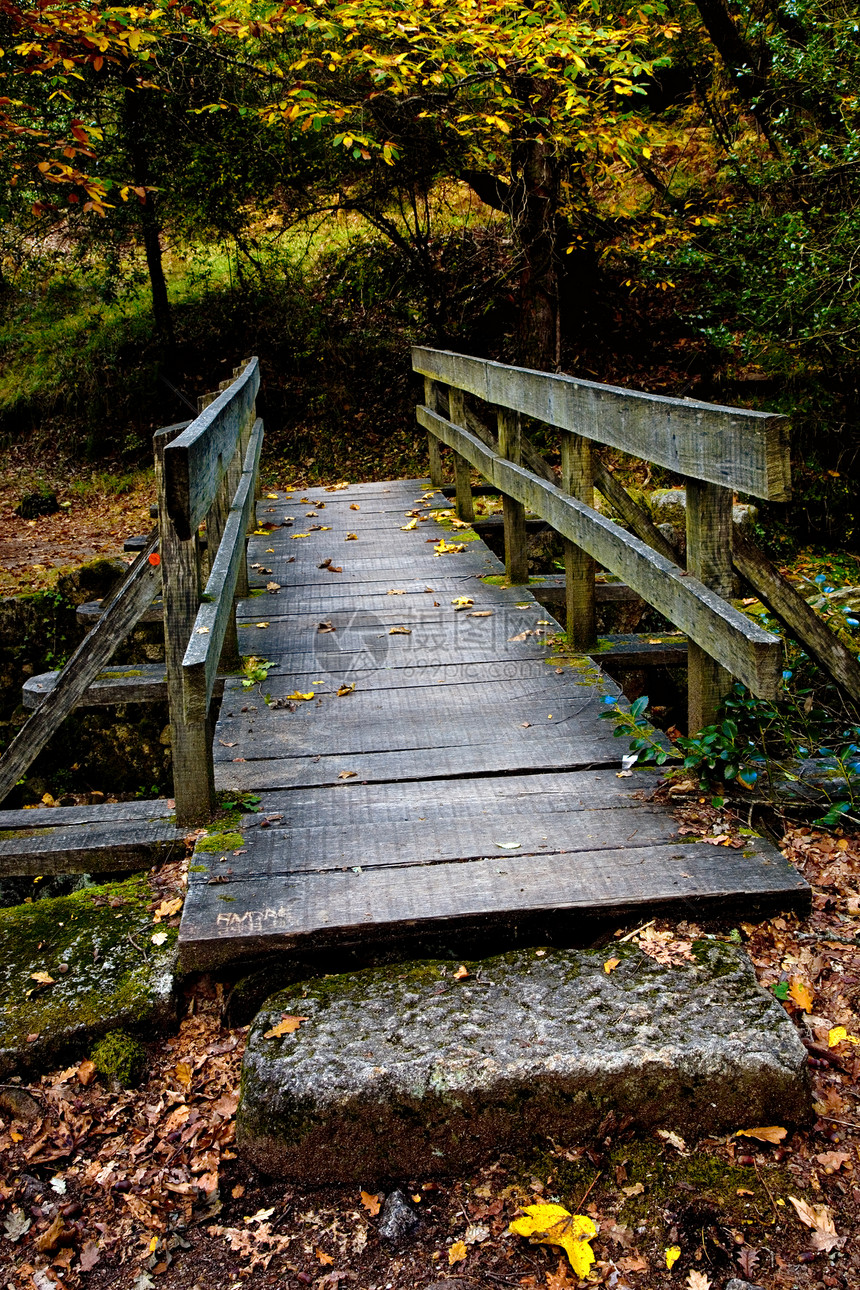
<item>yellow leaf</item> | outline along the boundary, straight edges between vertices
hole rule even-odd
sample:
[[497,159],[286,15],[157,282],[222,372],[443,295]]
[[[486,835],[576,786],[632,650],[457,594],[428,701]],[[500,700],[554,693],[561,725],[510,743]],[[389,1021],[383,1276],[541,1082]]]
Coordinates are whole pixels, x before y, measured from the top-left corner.
[[837,1026],[830,1029],[828,1033],[828,1047],[834,1047],[843,1042],[848,1042],[855,1045],[860,1044],[860,1037],[849,1033],[844,1026]]
[[362,1204],[370,1216],[377,1216],[380,1210],[381,1203],[378,1195],[369,1193],[362,1190],[360,1194]]
[[604,963],[603,967],[606,974],[609,974],[620,964],[621,960],[617,958],[610,958]]
[[41,985],[50,985],[55,983],[55,979],[50,976],[46,971],[38,971],[30,975],[32,976],[29,978]]
[[267,628],[270,624],[266,621],[264,622],[259,622],[254,625],[258,628],[261,629]]
[[270,494],[266,494],[266,498],[269,499],[273,500],[277,500],[278,495],[275,493],[268,493]]
[[515,1234],[530,1238],[533,1243],[543,1243],[557,1246],[565,1250],[573,1270],[581,1280],[587,1277],[595,1259],[589,1240],[597,1231],[595,1224],[588,1216],[572,1214],[559,1204],[542,1203],[526,1207],[523,1216],[514,1220],[508,1230]]
[[451,603],[456,609],[461,609],[469,607],[473,605],[475,601],[471,598],[466,596],[461,596],[452,600]]
[[454,974],[454,979],[460,980],[468,978],[470,975],[465,965],[460,965],[458,969]]
[[175,1067],[175,1074],[178,1081],[186,1089],[190,1088],[193,1072],[191,1065],[181,1060]]
[[183,897],[179,897],[172,899],[163,899],[154,912],[153,916],[155,923],[159,922],[163,918],[170,917],[180,912],[183,905]]
[[460,1240],[453,1243],[448,1251],[448,1261],[450,1266],[463,1261],[467,1258],[468,1252],[467,1246]]
[[360,510],[360,505],[356,503],[352,503],[351,505],[350,503],[350,509],[353,510]]
[[403,531],[407,531],[414,530],[417,526],[418,521],[414,517],[408,524],[404,526],[400,526]]
[[412,634],[412,630],[404,626],[395,626],[390,629],[389,634]]
[[804,982],[799,978],[796,977],[792,979],[789,991],[790,998],[806,1013],[811,1013],[814,999],[814,993],[810,986]]
[[763,1127],[755,1128],[737,1131],[736,1136],[744,1136],[771,1143],[778,1144],[787,1136],[787,1130],[779,1126],[767,1126]]
[[358,540],[358,535],[355,533],[348,533],[346,536],[345,541]]
[[681,1255],[680,1246],[674,1245],[666,1248],[665,1253],[666,1266],[670,1271]]
[[353,692],[356,687],[356,683],[351,683],[349,684],[345,684],[339,687],[337,691],[337,697],[343,697]]
[[358,776],[357,775],[357,772],[345,770],[338,773],[338,778],[342,779],[346,779]]
[[316,1248],[314,1252],[317,1259],[323,1265],[332,1265],[334,1260],[333,1257],[324,1252],[320,1248]]
[[299,1029],[301,1023],[309,1020],[309,1017],[304,1017],[284,1015],[281,1021],[269,1030],[263,1033],[265,1038],[280,1037],[284,1035],[293,1033]]
[[286,697],[291,700],[300,701],[310,701],[316,696],[314,691],[304,693],[296,691]]

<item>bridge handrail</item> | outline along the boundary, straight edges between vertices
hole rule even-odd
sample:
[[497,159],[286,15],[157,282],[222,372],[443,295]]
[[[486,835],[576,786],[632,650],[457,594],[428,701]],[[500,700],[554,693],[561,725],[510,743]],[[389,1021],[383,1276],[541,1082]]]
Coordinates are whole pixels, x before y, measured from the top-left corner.
[[[162,566],[166,662],[176,814],[179,824],[200,824],[210,819],[215,805],[213,752],[210,707],[217,672],[239,668],[239,657],[234,608],[236,598],[247,594],[246,536],[253,524],[263,423],[257,419],[255,401],[260,382],[258,358],[246,359],[216,396],[204,396],[199,414],[190,424],[154,437]],[[201,590],[203,575],[199,529],[205,521],[209,569],[205,590]]]
[[[428,431],[432,484],[443,485],[440,444],[452,449],[458,513],[465,521],[473,518],[470,470],[474,468],[498,488],[503,497],[506,570],[511,584],[529,582],[524,510],[528,507],[564,537],[568,640],[579,652],[589,653],[596,645],[594,561],[616,574],[688,636],[689,728],[694,731],[712,722],[720,701],[736,676],[759,697],[775,699],[781,678],[783,643],[728,603],[732,590],[732,508],[735,490],[778,501],[791,496],[787,420],[777,415],[646,394],[419,346],[412,350],[413,369],[425,377],[425,403],[417,408],[417,420]],[[638,538],[594,509],[595,470],[609,474],[591,450],[596,441],[684,474],[687,492],[687,570],[668,558],[669,549],[653,550],[653,524],[625,491],[624,519],[639,511]],[[541,474],[522,465],[524,455],[534,466],[536,455],[521,431],[523,414],[561,430],[562,470],[561,487],[545,477],[553,472],[538,458]],[[466,394],[488,401],[497,414],[498,439],[466,408]]]

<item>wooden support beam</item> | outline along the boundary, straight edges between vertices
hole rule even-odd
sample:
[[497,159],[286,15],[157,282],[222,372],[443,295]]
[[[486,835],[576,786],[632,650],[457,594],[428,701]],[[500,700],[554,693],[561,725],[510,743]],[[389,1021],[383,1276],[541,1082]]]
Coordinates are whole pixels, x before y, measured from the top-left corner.
[[[431,483],[434,488],[441,488],[445,481],[442,461],[440,440],[432,433],[428,431],[429,468]],[[425,404],[434,411],[439,412],[439,384],[430,378],[425,378],[424,384],[425,390]]]
[[684,475],[771,500],[790,499],[790,462],[787,418],[779,415],[643,393],[557,374],[524,369],[446,351],[417,346],[411,351],[414,371],[544,423],[579,434]]
[[[566,539],[564,547],[564,557],[566,580],[567,641],[575,649],[586,653],[596,642],[596,616],[594,582],[594,561],[582,548]],[[594,501],[592,452],[590,443],[580,435],[562,431],[562,490],[592,509]]]
[[154,440],[156,479],[159,504],[162,561],[164,569],[162,582],[165,620],[165,656],[170,714],[172,763],[177,822],[184,827],[207,823],[215,809],[214,770],[212,745],[213,731],[208,711],[202,720],[187,723],[184,713],[182,662],[193,628],[200,601],[200,573],[196,528],[192,527],[188,537],[183,538],[171,519],[164,473],[164,459],[167,446],[157,435]]
[[802,596],[737,526],[734,531],[733,562],[738,572],[750,585],[753,591],[786,626],[805,648],[847,692],[856,702],[860,702],[860,664],[855,656],[831,630]]
[[[474,511],[471,487],[471,472],[469,464],[461,455],[454,453],[454,468],[456,491],[456,509],[459,520],[471,523],[474,518]],[[463,393],[459,390],[451,388],[448,392],[449,420],[461,427],[465,427],[465,403]]]
[[[704,481],[687,479],[686,491],[687,571],[724,599],[730,598],[732,590],[732,491]],[[688,733],[693,734],[715,722],[720,704],[732,686],[732,675],[701,645],[691,640],[688,653]]]
[[598,457],[594,456],[593,460],[594,480],[595,487],[637,536],[668,559],[678,564],[678,553],[656,525],[646,510],[638,504]]
[[472,435],[425,408],[417,408],[418,422],[426,429],[434,428],[443,441],[466,457],[481,474],[550,523],[554,529],[584,549],[595,560],[616,575],[714,657],[761,698],[776,698],[781,683],[782,643],[692,576],[602,515],[524,469],[504,460]]
[[0,803],[4,800],[72,710],[86,693],[92,683],[109,661],[115,649],[127,636],[152,600],[161,578],[161,570],[158,564],[158,535],[154,532],[147,547],[136,559],[122,585],[108,604],[96,625],[74,652],[61,673],[51,693],[24,725],[0,759]]
[[[503,494],[503,514],[506,575],[511,584],[527,584],[529,579],[528,547],[525,520],[525,509],[521,502]],[[521,464],[522,446],[521,418],[518,414],[499,408],[498,413],[498,450],[500,455],[517,465]]]

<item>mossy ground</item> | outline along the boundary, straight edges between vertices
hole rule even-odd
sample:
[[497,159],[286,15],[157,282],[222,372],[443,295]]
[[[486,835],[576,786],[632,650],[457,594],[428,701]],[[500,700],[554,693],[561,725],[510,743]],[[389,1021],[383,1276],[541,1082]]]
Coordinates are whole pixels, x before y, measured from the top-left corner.
[[[0,909],[0,1070],[12,1068],[17,1061],[58,1054],[64,1047],[85,1044],[116,1026],[139,1027],[170,1015],[176,930],[162,927],[167,939],[161,946],[152,944],[153,924],[150,909],[153,894],[146,877],[141,875],[124,882],[83,888],[73,894]],[[47,973],[53,984],[42,984],[33,978],[35,972]]]

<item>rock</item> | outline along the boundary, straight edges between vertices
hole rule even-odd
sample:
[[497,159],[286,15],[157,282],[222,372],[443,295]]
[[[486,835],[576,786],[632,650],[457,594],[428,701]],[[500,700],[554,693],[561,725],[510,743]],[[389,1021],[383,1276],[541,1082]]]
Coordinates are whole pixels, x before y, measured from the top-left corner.
[[59,508],[57,496],[55,492],[45,489],[23,494],[13,510],[15,515],[27,520],[35,519],[41,516],[55,513]]
[[453,1278],[435,1282],[425,1288],[425,1290],[481,1290],[481,1287],[474,1281],[461,1278]]
[[648,502],[655,524],[670,523],[682,528],[686,527],[686,493],[684,488],[660,488],[652,491],[648,497]]
[[677,553],[679,558],[683,558],[686,554],[686,530],[684,526],[679,525],[667,522],[662,522],[657,525],[657,527]]
[[[0,910],[0,1080],[17,1067],[45,1066],[72,1051],[83,1052],[108,1031],[122,1028],[140,1032],[175,1022],[174,975],[177,930],[161,926],[167,938],[163,946],[152,945],[153,924],[149,906],[154,894],[144,874],[124,882],[83,888],[75,893]],[[47,982],[34,974],[46,974]]]
[[[607,951],[524,950],[466,965],[469,976],[455,980],[450,963],[429,961],[400,964],[307,981],[270,998],[252,1026],[244,1058],[237,1130],[241,1153],[265,1173],[312,1182],[346,1182],[367,1187],[371,1179],[418,1177],[471,1168],[503,1148],[516,1151],[552,1136],[564,1141],[588,1138],[611,1110],[645,1129],[660,1126],[693,1135],[760,1124],[807,1120],[810,1114],[805,1051],[781,1004],[758,986],[748,958],[735,946],[705,940],[694,946],[694,960],[679,967],[663,967],[634,946],[612,946],[621,963],[610,975],[602,970]],[[304,1018],[292,1033],[266,1037],[284,1015]]]
[[10,1085],[0,1088],[0,1110],[4,1111],[14,1119],[23,1120],[32,1120],[38,1118],[42,1112],[40,1104],[29,1092],[22,1088]]
[[759,516],[759,509],[755,505],[740,503],[733,504],[732,513],[733,524],[738,526],[751,535]]
[[414,1209],[405,1193],[399,1189],[395,1189],[385,1198],[378,1230],[381,1239],[397,1245],[403,1244],[417,1233],[422,1224],[419,1216]]
[[762,1286],[737,1278],[732,1278],[725,1283],[724,1290],[763,1290]]

